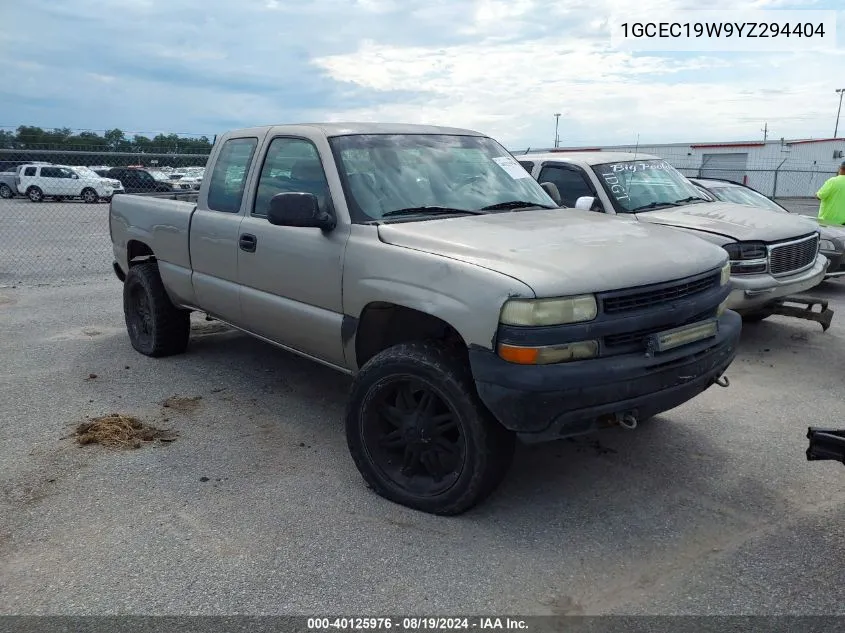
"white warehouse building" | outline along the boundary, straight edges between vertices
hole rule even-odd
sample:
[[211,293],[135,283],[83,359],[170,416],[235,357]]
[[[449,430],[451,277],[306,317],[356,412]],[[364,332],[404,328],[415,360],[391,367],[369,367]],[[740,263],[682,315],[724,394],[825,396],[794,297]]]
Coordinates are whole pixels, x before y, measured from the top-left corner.
[[683,143],[589,147],[560,147],[555,149],[530,151],[621,151],[657,155],[665,159],[687,176],[722,178],[744,183],[771,197],[813,197],[825,180],[836,174],[845,157],[845,138],[810,139],[701,143]]

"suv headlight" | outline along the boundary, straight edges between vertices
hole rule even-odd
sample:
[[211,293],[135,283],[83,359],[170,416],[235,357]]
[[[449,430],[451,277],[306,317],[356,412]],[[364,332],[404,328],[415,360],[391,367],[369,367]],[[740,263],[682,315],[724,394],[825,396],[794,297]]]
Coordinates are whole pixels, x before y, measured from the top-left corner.
[[724,249],[728,252],[730,260],[731,274],[740,275],[764,273],[768,270],[768,250],[766,244],[762,242],[738,242],[725,245]]
[[594,295],[581,295],[572,297],[548,299],[516,299],[508,300],[504,305],[501,312],[500,320],[502,324],[517,326],[541,326],[560,325],[590,321],[597,317],[597,303]]
[[826,251],[835,251],[836,247],[833,241],[825,239],[821,239],[819,243],[819,250]]
[[729,259],[724,265],[721,270],[720,286],[726,286],[730,280],[731,274],[731,263]]

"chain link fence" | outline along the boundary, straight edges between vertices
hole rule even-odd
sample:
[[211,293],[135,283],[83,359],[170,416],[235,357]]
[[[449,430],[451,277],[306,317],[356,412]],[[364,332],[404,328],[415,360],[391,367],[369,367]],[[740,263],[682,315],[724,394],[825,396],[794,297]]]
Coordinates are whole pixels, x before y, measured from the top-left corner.
[[[56,150],[24,150],[0,149],[0,286],[60,283],[91,276],[111,274],[112,255],[108,221],[108,201],[112,196],[125,194],[160,195],[164,192],[185,192],[199,189],[208,155],[175,153]],[[746,184],[773,198],[806,198],[810,203],[815,192],[831,174],[829,167],[781,161],[733,170],[711,166],[700,160],[695,165],[686,157],[667,156],[667,160],[687,176],[725,178]]]
[[161,195],[165,192],[189,192],[199,190],[208,154],[146,153],[49,150],[0,150],[0,286],[51,284],[111,274],[112,254],[108,220],[108,203],[113,196],[126,194]]

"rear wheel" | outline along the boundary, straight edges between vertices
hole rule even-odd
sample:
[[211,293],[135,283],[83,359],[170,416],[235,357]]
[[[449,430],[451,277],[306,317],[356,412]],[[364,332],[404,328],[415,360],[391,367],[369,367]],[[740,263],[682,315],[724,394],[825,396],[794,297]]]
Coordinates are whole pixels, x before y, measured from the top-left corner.
[[6,199],[10,199],[14,197],[14,193],[11,188],[6,184],[0,184],[0,198]]
[[479,400],[466,361],[437,343],[412,342],[398,345],[381,352],[365,364],[354,380],[346,414],[347,441],[353,459],[366,482],[380,495],[394,502],[432,514],[455,515],[464,512],[488,497],[499,484],[509,468],[513,456],[515,437],[494,419]]
[[150,357],[161,357],[183,353],[187,347],[190,335],[190,312],[176,307],[170,300],[159,275],[157,264],[152,262],[131,266],[124,283],[123,295],[125,320],[131,344],[139,352]]
[[27,191],[27,195],[29,199],[33,202],[41,202],[44,200],[44,196],[43,192],[40,188],[36,186],[31,186]]
[[87,203],[91,204],[99,202],[99,196],[95,190],[91,188],[85,188],[81,193],[82,200]]

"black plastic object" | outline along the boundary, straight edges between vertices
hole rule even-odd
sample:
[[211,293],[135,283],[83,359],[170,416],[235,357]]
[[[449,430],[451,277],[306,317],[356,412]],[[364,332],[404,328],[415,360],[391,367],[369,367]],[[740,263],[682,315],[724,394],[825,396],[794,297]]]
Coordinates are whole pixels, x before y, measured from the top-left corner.
[[845,464],[845,430],[822,429],[809,426],[807,436],[809,440],[809,445],[806,452],[808,461],[823,460],[832,460],[839,461]]

